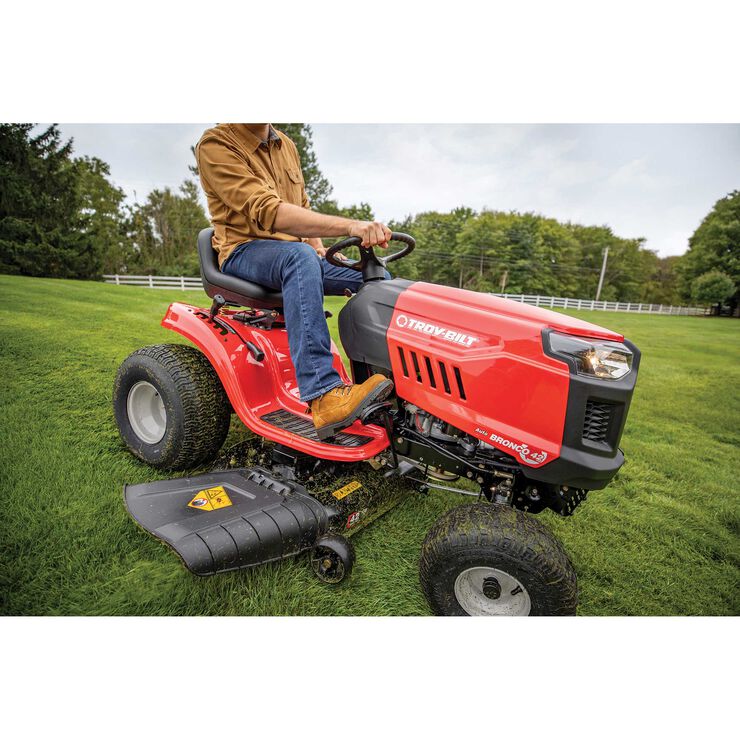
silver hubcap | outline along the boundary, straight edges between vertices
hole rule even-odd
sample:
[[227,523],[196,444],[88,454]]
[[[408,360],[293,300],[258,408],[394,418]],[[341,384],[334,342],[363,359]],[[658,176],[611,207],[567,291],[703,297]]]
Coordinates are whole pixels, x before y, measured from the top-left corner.
[[135,434],[144,442],[148,444],[154,444],[160,441],[165,434],[167,417],[163,402],[159,393],[153,385],[146,381],[139,381],[130,389],[127,400],[127,413],[129,422]]
[[461,572],[455,581],[454,590],[457,601],[464,611],[471,616],[528,616],[531,609],[531,600],[525,588],[516,578],[499,569],[487,567],[472,567]]

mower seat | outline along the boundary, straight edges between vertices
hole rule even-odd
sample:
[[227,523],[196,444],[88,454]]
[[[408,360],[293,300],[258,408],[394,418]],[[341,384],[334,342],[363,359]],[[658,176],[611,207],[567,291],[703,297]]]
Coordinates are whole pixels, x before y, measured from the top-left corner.
[[282,294],[255,283],[250,282],[221,272],[218,263],[218,254],[212,245],[213,228],[205,228],[198,235],[198,249],[202,280],[204,289],[208,296],[212,298],[220,294],[227,303],[255,308],[280,308],[283,304]]

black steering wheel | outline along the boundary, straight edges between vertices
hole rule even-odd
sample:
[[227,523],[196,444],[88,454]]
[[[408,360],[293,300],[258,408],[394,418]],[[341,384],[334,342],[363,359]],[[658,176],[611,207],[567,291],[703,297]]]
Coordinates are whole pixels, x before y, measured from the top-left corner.
[[[335,244],[326,251],[325,258],[329,263],[335,266],[348,268],[362,273],[364,281],[383,279],[385,275],[386,264],[401,259],[407,256],[414,250],[416,243],[414,238],[409,235],[394,231],[388,241],[399,241],[406,245],[403,249],[384,257],[376,255],[373,247],[363,247],[361,237],[348,237]],[[341,250],[356,245],[360,250],[360,259],[353,261],[336,259],[335,254]]]

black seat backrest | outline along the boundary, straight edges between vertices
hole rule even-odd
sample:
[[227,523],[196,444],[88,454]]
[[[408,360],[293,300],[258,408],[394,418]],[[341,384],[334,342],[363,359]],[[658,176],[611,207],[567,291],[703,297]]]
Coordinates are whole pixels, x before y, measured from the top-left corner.
[[259,285],[221,272],[218,263],[218,254],[211,244],[214,232],[214,228],[205,228],[198,235],[198,249],[202,280],[204,289],[208,296],[212,298],[219,294],[228,302],[236,305],[260,308],[277,308],[282,306],[283,302],[282,294]]

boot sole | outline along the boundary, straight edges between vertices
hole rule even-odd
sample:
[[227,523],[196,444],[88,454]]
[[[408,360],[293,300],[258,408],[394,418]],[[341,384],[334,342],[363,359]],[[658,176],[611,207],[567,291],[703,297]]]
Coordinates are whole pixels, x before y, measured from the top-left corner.
[[394,385],[392,380],[389,379],[379,384],[347,417],[339,421],[316,428],[316,434],[321,441],[329,439],[339,432],[345,429],[357,420],[368,406],[373,403],[385,400],[392,392]]

